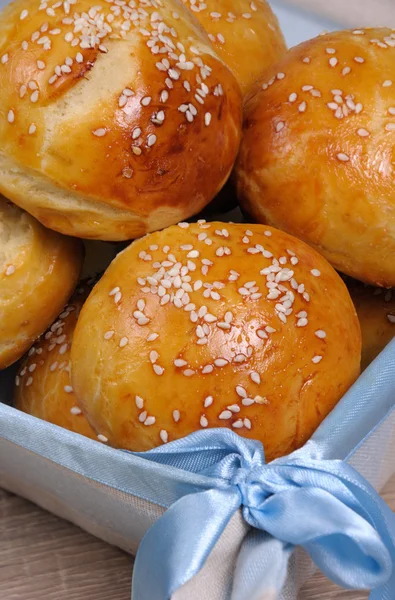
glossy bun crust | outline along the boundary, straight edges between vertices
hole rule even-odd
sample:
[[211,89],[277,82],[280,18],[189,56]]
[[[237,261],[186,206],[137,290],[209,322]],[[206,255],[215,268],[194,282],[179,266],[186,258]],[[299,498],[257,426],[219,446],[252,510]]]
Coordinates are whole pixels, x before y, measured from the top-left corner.
[[93,426],[107,437],[112,445],[137,451],[147,450],[205,427],[231,427],[241,435],[262,440],[268,459],[288,453],[305,442],[359,374],[361,342],[359,324],[345,284],[324,258],[302,242],[282,232],[261,226],[201,222],[191,225],[184,223],[136,241],[116,257],[84,305],[75,332],[71,353],[73,386],[82,409]]
[[214,197],[229,175],[239,146],[241,127],[241,93],[235,77],[216,55],[206,34],[192,14],[176,0],[131,0],[120,5],[116,0],[79,0],[78,4],[61,3],[54,8],[38,1],[18,0],[3,10],[0,19],[0,191],[52,229],[79,237],[112,240],[130,239],[174,223],[199,212]]
[[207,0],[203,1],[183,0],[204,27],[217,53],[233,72],[244,94],[248,91],[252,84],[260,77],[267,67],[281,58],[286,50],[286,44],[277,19],[266,0]]
[[77,282],[82,265],[83,255],[82,245],[79,241],[61,235],[45,228],[31,216],[0,196],[0,369],[5,368],[20,358],[60,312],[72,293]]
[[258,221],[271,224],[299,237],[317,249],[339,270],[365,282],[387,287],[395,286],[395,77],[394,72],[395,50],[395,33],[390,28],[339,32],[318,37],[289,51],[285,58],[269,69],[246,103],[243,141],[236,171],[238,195],[245,211]]
[[347,285],[357,312],[361,327],[362,337],[362,353],[361,368],[363,370],[372,362],[391,340],[395,335],[395,291],[379,288],[374,288],[353,280],[348,280]]
[[70,370],[70,350],[72,338],[80,310],[91,288],[90,283],[82,283],[78,288],[75,294],[58,318],[29,351],[22,363],[15,382],[14,406],[20,410],[29,414],[93,439],[97,439],[96,433],[91,427],[78,406],[76,398],[71,385]]

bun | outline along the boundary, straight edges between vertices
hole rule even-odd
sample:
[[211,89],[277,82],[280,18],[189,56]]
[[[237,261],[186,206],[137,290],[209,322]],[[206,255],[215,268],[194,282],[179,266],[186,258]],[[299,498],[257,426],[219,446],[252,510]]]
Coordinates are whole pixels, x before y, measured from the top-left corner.
[[15,388],[14,401],[15,407],[24,412],[93,439],[97,439],[97,434],[91,427],[78,406],[76,397],[71,384],[70,371],[70,347],[73,334],[80,310],[91,288],[93,280],[80,284],[75,294],[58,318],[41,338],[32,347],[24,359],[15,381]]
[[77,282],[82,265],[83,257],[82,244],[78,241],[60,235],[45,228],[29,215],[0,197],[0,370],[17,361],[53,320],[68,300]]
[[286,50],[286,44],[277,19],[266,0],[207,0],[203,2],[196,2],[192,0],[183,0],[205,29],[218,55],[233,72],[244,95],[251,86],[262,74],[268,66],[280,59]]
[[372,288],[354,280],[347,279],[347,285],[357,312],[361,327],[362,335],[362,354],[361,367],[363,371],[379,354],[391,340],[395,335],[395,294],[393,289]]
[[237,193],[245,211],[257,221],[272,224],[302,239],[318,250],[339,270],[365,282],[386,287],[395,286],[395,193],[394,189],[395,97],[395,33],[389,29],[366,29],[327,34],[293,48],[280,62],[270,68],[246,101],[243,140],[236,170]]
[[241,94],[234,76],[215,54],[205,33],[189,11],[175,0],[169,0],[163,5],[138,0],[120,5],[115,0],[79,1],[76,6],[65,3],[53,8],[35,1],[19,0],[4,10],[0,19],[0,110],[5,117],[0,121],[0,191],[47,226],[64,234],[104,240],[128,240],[167,226],[199,212],[214,197],[228,177],[238,150],[241,131]]
[[231,427],[242,435],[261,440],[270,460],[302,445],[359,375],[361,342],[359,324],[345,284],[324,258],[302,242],[280,231],[258,225],[211,223],[189,224],[184,223],[136,241],[116,257],[83,306],[74,336],[71,353],[73,387],[82,409],[95,429],[102,432],[112,445],[137,451],[147,450],[205,427]]

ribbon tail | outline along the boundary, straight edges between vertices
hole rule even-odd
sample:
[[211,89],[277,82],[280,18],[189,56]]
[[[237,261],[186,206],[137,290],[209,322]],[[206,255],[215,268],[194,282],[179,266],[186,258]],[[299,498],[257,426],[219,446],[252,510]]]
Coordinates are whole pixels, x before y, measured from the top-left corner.
[[141,542],[135,561],[132,584],[132,600],[170,600],[174,592],[200,571],[211,551],[233,515],[241,505],[240,492],[229,487],[225,489],[213,489],[184,496],[171,506],[146,534]]
[[263,600],[277,600],[285,584],[287,576],[288,563],[294,547],[284,543],[261,531],[253,529],[249,531],[244,541],[238,557],[234,579],[231,600]]

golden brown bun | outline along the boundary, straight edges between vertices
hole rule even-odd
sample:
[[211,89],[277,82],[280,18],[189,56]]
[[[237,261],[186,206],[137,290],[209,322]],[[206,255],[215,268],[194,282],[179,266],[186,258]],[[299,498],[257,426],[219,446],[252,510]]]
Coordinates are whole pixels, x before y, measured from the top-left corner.
[[365,282],[390,287],[395,285],[395,197],[394,176],[395,154],[395,33],[387,28],[329,34],[304,43],[288,52],[284,59],[268,70],[246,104],[243,141],[236,171],[237,192],[243,207],[259,222],[267,222],[302,239],[317,249],[339,270]]
[[125,3],[121,8],[116,2],[80,0],[76,6],[63,3],[56,8],[40,8],[39,1],[19,0],[4,10],[0,18],[0,113],[0,191],[52,229],[79,237],[107,240],[133,239],[149,231],[159,229],[199,212],[215,195],[229,175],[239,146],[241,127],[241,94],[234,76],[215,54],[205,33],[191,13],[176,0],[169,0],[159,9],[144,0],[136,0],[136,10]]
[[38,340],[25,357],[15,381],[14,406],[24,412],[93,439],[97,439],[97,434],[91,427],[79,408],[71,385],[70,370],[70,348],[73,334],[80,310],[91,289],[91,282],[80,284],[75,294],[57,319],[43,336]]
[[[302,242],[282,232],[258,225],[202,223],[192,225],[182,224],[138,240],[117,256],[91,294],[82,310],[74,336],[71,354],[73,386],[88,420],[116,446],[141,451],[186,435],[203,427],[232,427],[241,435],[262,440],[269,460],[287,453],[305,442],[359,374],[361,342],[359,323],[345,284],[324,258]],[[267,299],[268,285],[272,286],[271,299]],[[272,269],[273,273],[260,274],[261,269]],[[274,278],[284,280],[278,286]]]
[[24,353],[55,318],[70,297],[78,280],[83,258],[82,244],[77,240],[63,236],[45,228],[32,217],[0,196],[0,369],[7,367],[21,357]]
[[217,53],[233,72],[244,94],[248,91],[252,84],[260,77],[267,67],[282,57],[286,50],[286,44],[277,19],[266,0],[207,0],[203,2],[193,0],[183,0],[204,27]]
[[361,368],[363,370],[372,362],[391,340],[395,335],[395,295],[394,291],[380,288],[374,288],[353,280],[348,279],[347,284],[350,294],[356,308],[361,327],[362,337],[362,353]]

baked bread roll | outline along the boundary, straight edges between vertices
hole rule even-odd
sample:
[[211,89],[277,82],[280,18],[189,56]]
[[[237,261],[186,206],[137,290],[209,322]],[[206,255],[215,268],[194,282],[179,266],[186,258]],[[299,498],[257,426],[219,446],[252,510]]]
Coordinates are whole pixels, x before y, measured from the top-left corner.
[[277,19],[266,0],[207,0],[203,2],[192,0],[183,0],[204,27],[217,53],[233,72],[244,94],[248,91],[252,84],[260,77],[267,67],[282,57],[286,50],[286,44]]
[[136,241],[116,257],[90,295],[81,312],[74,336],[71,353],[73,386],[82,409],[95,429],[103,433],[112,445],[142,452],[205,427],[228,427],[245,436],[262,440],[268,460],[294,450],[305,442],[359,374],[361,343],[359,323],[345,284],[324,258],[302,242],[280,231],[258,225],[208,223],[204,222],[191,225],[184,223]]
[[370,29],[331,33],[302,44],[290,50],[284,58],[269,69],[246,103],[243,141],[236,171],[238,196],[245,210],[257,221],[271,224],[299,237],[317,249],[339,270],[365,282],[386,287],[395,286],[395,189],[394,185],[395,143],[395,33],[389,29]]
[[18,0],[3,10],[0,19],[0,112],[0,191],[52,229],[78,237],[108,240],[127,240],[164,227],[197,213],[215,196],[229,175],[239,146],[241,127],[241,94],[235,77],[216,55],[204,31],[190,12],[176,0],[169,0],[161,5],[140,0],[120,4],[114,0],[79,0],[78,5],[63,3],[51,7],[38,1]]
[[391,340],[395,335],[395,294],[393,289],[374,288],[363,284],[354,280],[348,279],[347,285],[357,312],[361,327],[362,337],[362,351],[361,368],[363,370],[372,362]]
[[77,282],[82,265],[83,255],[82,245],[79,241],[58,234],[45,228],[32,217],[0,196],[0,370],[18,360],[55,318],[70,297]]
[[[93,439],[98,439],[96,433],[91,427],[78,406],[76,398],[71,385],[70,372],[70,348],[73,334],[80,310],[91,289],[93,280],[81,283],[69,303],[48,330],[31,348],[22,363],[15,381],[14,406],[24,412]],[[101,441],[105,439],[100,435]]]

